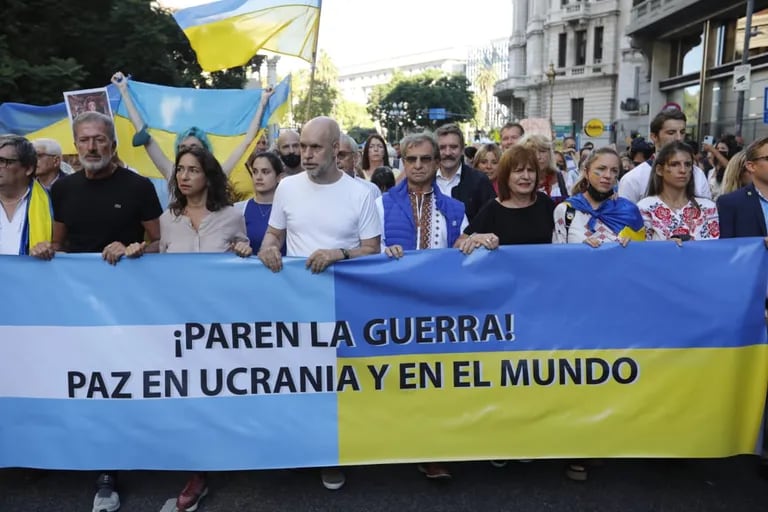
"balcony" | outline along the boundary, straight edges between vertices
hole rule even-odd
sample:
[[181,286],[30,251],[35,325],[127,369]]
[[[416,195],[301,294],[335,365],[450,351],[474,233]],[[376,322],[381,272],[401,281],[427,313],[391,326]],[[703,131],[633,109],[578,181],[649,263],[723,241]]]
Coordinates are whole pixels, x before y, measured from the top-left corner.
[[[745,15],[746,7],[746,0],[738,0],[726,2],[719,0],[645,0],[632,8],[629,22],[626,28],[626,36],[656,40],[671,38],[678,34],[683,33],[695,26],[700,26],[703,21],[709,18],[730,19],[741,17]],[[768,6],[768,0],[755,0],[755,12]]]
[[561,18],[563,22],[570,23],[581,23],[585,22],[589,16],[591,8],[591,4],[584,2],[580,2],[576,3],[564,5],[561,11]]

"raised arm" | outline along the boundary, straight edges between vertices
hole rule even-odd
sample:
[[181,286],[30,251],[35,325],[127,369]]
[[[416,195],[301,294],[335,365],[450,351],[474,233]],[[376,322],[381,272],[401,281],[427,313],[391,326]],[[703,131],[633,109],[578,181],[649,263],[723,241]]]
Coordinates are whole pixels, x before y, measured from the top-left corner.
[[243,139],[240,144],[236,147],[222,166],[225,175],[229,176],[232,171],[251,144],[259,131],[266,106],[269,99],[275,91],[270,87],[263,90],[261,96],[259,106]]
[[[127,82],[128,80],[121,72],[117,71],[111,78],[112,83],[118,88],[129,115],[129,117],[136,131],[140,132],[145,126],[144,122],[131,97]],[[170,179],[173,163],[163,152],[159,145],[150,136],[144,146],[150,158],[158,170],[166,179]]]

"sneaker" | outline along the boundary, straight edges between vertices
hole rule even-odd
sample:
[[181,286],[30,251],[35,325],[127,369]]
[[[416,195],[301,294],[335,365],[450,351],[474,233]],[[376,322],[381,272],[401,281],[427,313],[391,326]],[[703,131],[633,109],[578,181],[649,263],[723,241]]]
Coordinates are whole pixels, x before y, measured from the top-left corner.
[[177,499],[176,508],[178,512],[194,512],[198,507],[200,502],[208,493],[208,489],[204,473],[195,473],[188,481],[186,485]]
[[337,490],[344,486],[345,482],[345,475],[339,468],[333,467],[321,468],[321,479],[325,488],[329,490]]
[[115,491],[115,480],[113,476],[107,473],[99,475],[97,482],[97,492],[94,499],[92,512],[117,512],[120,508],[119,494]]
[[502,468],[507,466],[508,462],[507,460],[491,460],[490,463],[493,466],[497,468]]
[[445,466],[439,463],[424,463],[418,465],[418,470],[424,474],[428,479],[450,479],[451,475]]
[[585,465],[576,463],[572,463],[567,466],[565,472],[567,477],[572,480],[577,481],[586,481],[588,477],[587,469]]

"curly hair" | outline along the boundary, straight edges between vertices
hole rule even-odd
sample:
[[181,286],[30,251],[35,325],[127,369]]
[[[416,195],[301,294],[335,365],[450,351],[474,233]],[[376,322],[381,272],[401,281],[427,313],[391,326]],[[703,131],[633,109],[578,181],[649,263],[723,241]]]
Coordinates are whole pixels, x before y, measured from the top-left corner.
[[206,208],[213,213],[227,206],[233,205],[233,192],[230,184],[220,164],[210,152],[202,148],[196,147],[189,147],[181,150],[176,156],[173,173],[169,182],[169,190],[173,199],[168,209],[176,216],[181,216],[187,205],[187,198],[182,194],[177,182],[176,171],[181,158],[185,155],[190,154],[196,158],[205,175],[207,183],[207,191]]

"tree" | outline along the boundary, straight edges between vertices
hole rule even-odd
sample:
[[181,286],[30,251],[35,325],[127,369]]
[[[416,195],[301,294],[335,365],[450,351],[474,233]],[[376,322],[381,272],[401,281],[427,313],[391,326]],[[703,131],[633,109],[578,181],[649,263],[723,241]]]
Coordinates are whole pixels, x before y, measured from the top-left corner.
[[318,57],[314,85],[309,113],[307,113],[307,106],[311,74],[306,70],[301,70],[292,76],[292,89],[294,98],[293,107],[293,113],[294,121],[302,125],[308,120],[318,116],[332,116],[339,93],[336,85],[338,78],[338,70],[327,53],[321,50]]
[[242,87],[245,82],[245,71],[243,67],[207,75],[202,72],[187,39],[168,11],[161,9],[151,0],[103,0],[96,2],[89,0],[5,0],[3,10],[4,22],[0,28],[0,100],[38,104],[60,103],[63,91],[104,86],[115,71],[121,70],[137,80],[165,85],[207,87]]
[[[411,77],[398,77],[391,83],[374,90],[368,104],[368,111],[374,119],[378,119],[387,131],[389,137],[397,137],[414,129],[435,128],[443,124],[471,120],[474,115],[473,93],[469,89],[469,82],[464,75],[447,75],[435,70]],[[445,117],[441,119],[430,115],[430,109],[440,109],[445,112]]]
[[373,123],[364,105],[347,100],[342,98],[337,104],[334,110],[334,117],[339,123],[343,131],[348,130],[353,127],[369,126],[373,130]]
[[486,130],[492,127],[492,115],[491,108],[493,88],[498,79],[496,72],[492,66],[488,65],[480,70],[475,80],[475,84],[478,90],[479,109],[476,119],[476,125],[481,127]]

